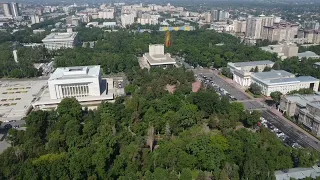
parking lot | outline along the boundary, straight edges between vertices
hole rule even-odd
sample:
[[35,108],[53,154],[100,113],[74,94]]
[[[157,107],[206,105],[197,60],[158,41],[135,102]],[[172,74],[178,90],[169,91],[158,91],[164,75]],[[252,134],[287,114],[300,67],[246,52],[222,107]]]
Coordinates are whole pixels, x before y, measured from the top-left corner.
[[202,74],[208,78],[208,79],[213,81],[216,85],[223,89],[233,96],[237,100],[247,100],[251,98],[246,95],[246,94],[242,92],[238,89],[234,87],[221,78],[220,76],[213,73],[204,73]]
[[295,141],[297,140],[290,137],[285,133],[281,130],[279,129],[274,125],[275,123],[269,119],[266,119],[263,117],[260,118],[261,122],[261,126],[265,126],[263,127],[267,128],[277,136],[285,145],[290,146],[294,148],[302,148],[302,146],[307,147],[307,145],[299,141],[299,143]]
[[200,75],[197,75],[197,79],[203,83],[207,86],[209,86],[213,88],[220,96],[228,96],[231,101],[236,101],[237,99],[233,96],[225,89],[221,87],[217,84],[216,83],[216,82],[207,76],[202,74],[198,74]]

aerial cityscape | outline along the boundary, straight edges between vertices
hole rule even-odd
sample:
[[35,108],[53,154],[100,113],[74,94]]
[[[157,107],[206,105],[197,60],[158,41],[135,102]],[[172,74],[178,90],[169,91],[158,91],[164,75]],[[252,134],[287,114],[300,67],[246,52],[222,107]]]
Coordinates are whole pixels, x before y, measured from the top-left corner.
[[223,1],[211,0],[189,1],[185,0],[161,1],[37,1],[25,0],[0,3],[0,171],[0,179],[19,179],[34,180],[49,179],[128,180],[277,180],[320,179],[320,0],[229,0]]

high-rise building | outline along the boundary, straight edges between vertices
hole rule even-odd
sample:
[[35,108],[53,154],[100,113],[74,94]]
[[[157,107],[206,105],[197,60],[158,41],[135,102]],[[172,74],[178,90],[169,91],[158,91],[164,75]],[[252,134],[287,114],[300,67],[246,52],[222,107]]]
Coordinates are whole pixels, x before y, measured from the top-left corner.
[[37,15],[32,15],[31,18],[31,24],[35,24],[40,22],[40,17]]
[[234,32],[239,33],[245,33],[246,31],[246,21],[242,20],[244,21],[237,20],[234,20],[233,23],[234,28]]
[[211,20],[214,21],[218,21],[219,19],[219,10],[212,9],[211,12]]
[[10,4],[8,3],[4,3],[2,4],[3,8],[4,16],[12,16],[11,9],[10,8]]
[[246,24],[247,25],[246,28],[246,37],[254,39],[260,39],[261,33],[262,23],[262,19],[258,17],[251,17],[253,18],[248,18]]
[[11,5],[11,9],[12,15],[13,17],[17,17],[20,16],[20,11],[19,10],[18,3],[12,2]]
[[284,41],[290,42],[292,41],[297,37],[299,25],[298,24],[282,23],[276,23],[272,26],[264,26],[262,30],[261,38],[264,39],[266,39],[270,41],[279,41],[277,42]]
[[312,29],[319,30],[319,28],[320,26],[318,21],[305,21],[302,25],[303,28],[308,29]]
[[123,27],[127,27],[125,26],[130,25],[134,23],[134,14],[130,13],[132,14],[122,14],[121,17],[121,23]]
[[205,22],[208,23],[212,22],[212,17],[210,13],[205,13],[204,16]]
[[262,31],[264,26],[273,26],[274,18],[272,17],[267,17],[263,15],[262,15],[258,17],[251,17],[247,19],[246,26],[246,37],[253,39],[261,39],[261,37]]
[[220,11],[219,14],[218,21],[223,21],[229,18],[230,15],[229,12],[224,11]]

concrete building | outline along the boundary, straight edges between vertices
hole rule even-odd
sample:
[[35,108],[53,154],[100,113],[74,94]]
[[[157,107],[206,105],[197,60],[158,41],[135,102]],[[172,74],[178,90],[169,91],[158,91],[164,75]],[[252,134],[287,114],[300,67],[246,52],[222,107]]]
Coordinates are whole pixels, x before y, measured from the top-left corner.
[[260,17],[255,17],[247,18],[246,27],[246,37],[252,39],[261,39],[262,30],[263,26],[271,26],[273,25],[274,17],[267,17],[263,15],[258,16]]
[[234,27],[234,32],[237,33],[246,33],[246,23],[248,22],[244,21],[234,20],[232,23]]
[[42,41],[47,49],[52,50],[56,50],[62,48],[72,48],[76,46],[77,42],[77,32],[73,32],[69,33],[52,33],[45,37]]
[[100,96],[100,85],[101,79],[100,70],[100,66],[86,66],[84,67],[75,67],[57,68],[55,71],[50,77],[48,81],[48,85],[51,99],[62,99],[66,97],[77,97],[96,96]]
[[313,77],[309,76],[302,76],[296,77],[292,74],[288,72],[281,70],[272,70],[269,72],[265,72],[253,73],[251,76],[251,83],[255,83],[261,87],[262,93],[262,94],[266,96],[270,96],[271,93],[277,91],[281,92],[282,94],[286,94],[291,91],[306,88],[312,89],[314,91],[318,91],[319,85],[319,80]]
[[320,25],[318,21],[306,21],[302,23],[302,28],[306,29],[310,29],[319,30]]
[[275,171],[274,174],[275,174],[276,180],[280,180],[303,179],[311,177],[313,179],[315,179],[320,176],[320,169],[318,165],[316,165],[311,168],[294,168],[285,170]]
[[299,30],[298,33],[298,37],[297,39],[301,40],[298,42],[302,44],[305,43],[311,43],[320,44],[320,30]]
[[274,25],[270,26],[263,26],[261,37],[262,39],[266,39],[272,42],[273,41],[282,42],[280,41],[293,42],[296,37],[297,39],[298,30],[299,26],[298,24],[282,23],[275,23]]
[[164,54],[164,45],[162,44],[152,44],[154,45],[149,45],[149,53],[145,53],[143,56],[144,61],[146,61],[149,65],[151,67],[163,67],[172,66],[176,64],[176,61],[171,57],[169,53]]
[[313,101],[306,104],[306,108],[304,109],[300,109],[299,112],[298,118],[298,122],[301,123],[313,133],[317,135],[319,138],[320,134],[320,101]]
[[257,67],[259,72],[261,72],[267,67],[268,67],[272,68],[274,64],[275,63],[269,60],[265,60],[263,61],[257,61],[241,62],[235,63],[229,62],[227,65],[228,68],[230,68],[230,71],[233,72],[234,70],[238,70],[246,72],[250,72],[251,71]]
[[79,26],[79,22],[80,23],[82,18],[74,15],[66,17],[66,25],[69,26],[75,26],[75,27]]
[[218,21],[214,22],[211,24],[209,29],[214,30],[218,32],[232,32],[234,31],[234,27],[231,23],[231,25],[226,22],[227,21],[219,21],[217,22]]
[[80,66],[78,67],[71,67],[57,68],[53,74],[50,77],[48,81],[48,89],[43,94],[40,99],[33,104],[34,107],[38,109],[48,109],[55,108],[60,103],[63,98],[70,97],[74,97],[84,106],[90,106],[99,104],[103,101],[108,100],[113,100],[114,96],[113,85],[113,79],[110,78],[104,79],[101,77],[100,66]]
[[142,25],[150,24],[151,25],[155,25],[159,23],[158,18],[161,16],[159,15],[153,15],[146,13],[145,13],[140,16],[142,17],[137,19],[137,23],[141,24]]
[[114,19],[114,10],[112,9],[108,10],[100,11],[98,13],[99,18],[102,19]]
[[31,24],[35,24],[40,22],[40,17],[37,15],[33,15],[29,18],[31,18]]
[[134,23],[134,14],[130,13],[132,14],[122,14],[121,17],[121,23],[123,27],[127,27],[125,26],[130,25]]
[[211,12],[211,17],[212,21],[218,21],[219,19],[219,10],[212,9]]
[[312,94],[306,95],[295,94],[291,95],[285,95],[281,96],[280,104],[278,108],[279,108],[279,111],[291,117],[294,116],[298,116],[299,114],[299,110],[301,109],[305,109],[307,105],[307,103],[314,102],[320,102],[320,95],[318,94]]
[[260,47],[260,49],[261,49],[268,52],[272,53],[276,53],[281,59],[285,59],[289,57],[298,56],[298,51],[299,47],[296,44],[292,43],[283,43],[285,44],[269,45],[264,47]]
[[208,12],[204,14],[204,19],[206,23],[211,23],[212,21],[212,17],[210,13]]
[[225,11],[221,11],[220,10],[219,15],[218,21],[224,21],[228,19],[229,19],[230,14],[228,14],[230,13]]
[[8,3],[4,3],[2,4],[4,15],[5,16],[7,17],[12,16],[11,7],[10,9],[10,4]]
[[103,22],[102,26],[104,27],[113,28],[117,26],[117,23],[115,22]]
[[12,2],[11,5],[11,12],[13,17],[19,17],[21,15],[19,9],[18,3]]
[[251,83],[251,74],[254,73],[250,71],[254,70],[257,66],[259,72],[261,72],[267,67],[272,68],[274,64],[274,62],[267,60],[265,61],[255,61],[247,62],[233,63],[229,62],[227,66],[233,74],[233,80],[237,83],[244,87],[249,87]]

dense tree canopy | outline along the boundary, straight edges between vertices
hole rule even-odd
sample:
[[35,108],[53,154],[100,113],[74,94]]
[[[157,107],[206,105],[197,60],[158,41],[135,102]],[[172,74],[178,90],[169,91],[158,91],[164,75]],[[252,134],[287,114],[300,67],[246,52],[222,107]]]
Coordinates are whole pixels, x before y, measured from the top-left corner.
[[[141,57],[144,53],[148,52],[149,44],[165,43],[165,32],[160,32],[154,31],[150,33],[141,33],[133,31],[123,30],[115,32],[108,32],[103,29],[97,28],[88,28],[80,27],[76,29],[78,33],[79,47],[83,42],[94,41],[94,48],[86,47],[84,48],[80,47],[73,49],[63,49],[56,51],[46,51],[43,47],[37,48],[19,48],[19,64],[14,63],[11,53],[7,53],[3,52],[3,60],[0,61],[3,66],[1,76],[12,77],[31,77],[39,75],[31,65],[35,62],[48,62],[53,57],[57,66],[71,66],[100,64],[103,68],[106,74],[125,71],[139,65],[137,57]],[[277,55],[265,52],[254,46],[247,46],[241,43],[239,39],[231,35],[211,31],[197,30],[188,32],[180,31],[171,33],[171,46],[166,48],[166,52],[176,55],[183,56],[191,65],[212,66],[219,68],[226,66],[227,62],[236,62],[245,61],[264,60],[268,59],[273,60],[277,60]],[[38,34],[33,34],[32,30],[36,28],[32,27],[16,32],[12,35],[5,32],[0,32],[0,43],[11,42],[0,47],[1,50],[6,51],[13,47],[10,43],[16,41],[19,43],[31,43],[40,42],[50,31]],[[37,27],[45,27],[48,25],[40,23]],[[54,19],[51,21],[56,21],[59,19]]]
[[[27,131],[10,130],[9,139],[12,145],[0,155],[0,179],[160,179],[206,179],[210,178],[219,179],[274,179],[273,171],[298,166],[304,167],[311,166],[318,158],[318,154],[310,150],[304,149],[295,149],[283,145],[272,132],[263,128],[254,132],[245,128],[239,128],[242,124],[247,127],[255,126],[260,116],[259,112],[246,112],[241,103],[231,102],[225,97],[220,98],[213,90],[202,90],[197,93],[191,93],[191,84],[193,80],[193,72],[186,71],[182,68],[154,69],[149,71],[136,68],[127,71],[128,80],[132,86],[129,90],[131,94],[126,97],[116,99],[115,103],[104,102],[94,111],[81,108],[76,99],[72,98],[65,98],[55,111],[34,111],[26,119]],[[168,84],[175,87],[175,91],[171,94],[165,89]]]

